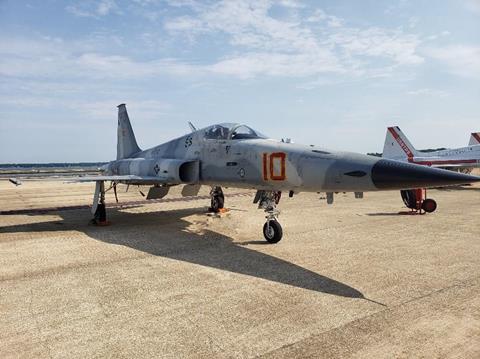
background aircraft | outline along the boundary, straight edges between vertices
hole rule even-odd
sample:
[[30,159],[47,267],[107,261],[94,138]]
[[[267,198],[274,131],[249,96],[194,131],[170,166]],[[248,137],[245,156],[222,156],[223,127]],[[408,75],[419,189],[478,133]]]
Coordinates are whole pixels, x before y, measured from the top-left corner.
[[429,152],[417,151],[398,126],[394,127],[388,127],[383,151],[382,158],[392,159],[416,164],[455,170],[466,173],[470,173],[473,168],[480,167],[480,145],[472,142],[477,139],[478,133],[472,134],[469,147],[442,150]]
[[[427,166],[453,170],[465,173],[470,173],[474,167],[480,167],[480,146],[474,142],[480,137],[477,133],[472,133],[470,143],[468,147],[425,152],[417,151],[398,126],[387,128],[386,137],[382,157],[385,158]],[[421,189],[417,189],[407,190],[401,190],[401,196],[406,206],[414,210],[422,209],[428,212],[432,212],[436,210],[437,206],[436,202],[430,199],[424,200],[425,191]]]
[[470,138],[469,145],[469,146],[476,145],[480,145],[480,132],[475,132],[477,133],[472,133]]

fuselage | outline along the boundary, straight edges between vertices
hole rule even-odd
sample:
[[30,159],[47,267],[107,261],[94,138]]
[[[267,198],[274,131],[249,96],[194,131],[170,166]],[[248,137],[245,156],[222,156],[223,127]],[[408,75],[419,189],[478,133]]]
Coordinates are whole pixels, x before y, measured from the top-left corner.
[[174,184],[189,183],[266,190],[305,192],[359,192],[392,189],[401,189],[450,183],[433,180],[442,174],[427,172],[434,170],[418,166],[355,153],[334,151],[312,146],[291,143],[270,139],[256,133],[248,127],[234,124],[221,124],[205,128],[144,151],[140,151],[129,158],[111,162],[108,166],[108,175],[136,175],[159,179],[160,184]]

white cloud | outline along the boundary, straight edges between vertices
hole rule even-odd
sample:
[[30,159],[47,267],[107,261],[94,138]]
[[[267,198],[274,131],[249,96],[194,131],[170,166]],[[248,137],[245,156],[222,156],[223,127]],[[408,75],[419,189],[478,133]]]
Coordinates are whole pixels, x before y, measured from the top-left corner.
[[343,24],[343,20],[337,17],[333,16],[329,16],[329,18],[327,22],[328,26],[335,28],[338,28],[342,26]]
[[424,96],[443,97],[447,97],[448,93],[445,91],[428,88],[420,88],[422,89],[412,90],[407,92],[408,95],[417,96]]
[[262,52],[251,52],[247,54],[226,57],[210,64],[191,64],[172,59],[165,58],[149,61],[137,61],[127,56],[107,55],[96,52],[85,52],[85,48],[90,50],[82,42],[75,45],[44,38],[36,41],[21,39],[14,39],[15,47],[0,48],[0,75],[21,78],[28,78],[83,79],[140,79],[163,75],[186,76],[192,77],[214,75],[232,76],[240,78],[248,78],[258,75],[283,76],[303,76],[325,72],[342,73],[343,69],[329,52],[320,49],[316,52],[293,54]]
[[192,31],[196,33],[202,32],[202,23],[201,21],[190,16],[183,16],[175,18],[175,21],[171,21],[166,23],[165,28],[169,31],[173,32],[188,31]]
[[[90,120],[112,119],[115,115],[115,109],[118,104],[118,98],[92,102],[90,101],[74,101],[67,104],[68,108],[73,111]],[[127,105],[130,108],[135,109],[135,114],[140,116],[141,121],[153,121],[170,112],[172,108],[170,104],[161,101],[153,100],[130,100]]]
[[310,16],[305,20],[308,22],[318,22],[326,20],[328,17],[328,15],[321,9],[316,9],[311,16]]
[[315,9],[312,15],[308,16],[305,21],[307,22],[314,23],[320,23],[324,22],[330,27],[340,27],[344,24],[344,20],[338,17],[328,14],[324,11],[321,9]]
[[96,12],[100,15],[103,16],[108,15],[110,12],[114,11],[118,11],[118,8],[114,0],[102,0],[98,5]]
[[[401,29],[391,30],[376,27],[358,28],[346,26],[344,20],[318,9],[303,16],[304,21],[289,21],[276,19],[268,14],[273,2],[269,1],[245,1],[241,2],[223,1],[210,6],[194,9],[194,15],[173,18],[165,23],[165,27],[173,36],[183,36],[190,41],[196,37],[221,34],[228,35],[227,39],[237,51],[226,60],[221,60],[213,68],[228,68],[228,74],[239,74],[243,77],[265,74],[271,75],[304,76],[326,72],[342,72],[349,71],[353,74],[363,73],[378,59],[390,60],[391,64],[383,67],[384,71],[392,69],[391,65],[413,65],[422,63],[423,59],[418,53],[417,49],[421,41],[416,35],[404,33]],[[272,66],[262,62],[269,59]],[[285,6],[281,1],[276,5]],[[291,66],[282,66],[288,62]]]
[[267,1],[244,1],[240,2],[223,1],[201,10],[197,16],[182,16],[166,22],[165,28],[174,33],[190,36],[207,33],[223,33],[228,34],[232,45],[265,49],[267,47],[271,50],[291,51],[308,48],[317,47],[314,36],[308,28],[303,28],[294,23],[278,20],[268,15],[271,3]]
[[[193,15],[178,16],[165,22],[163,27],[177,40],[186,39],[189,43],[201,36],[210,36],[216,41],[228,42],[227,52],[201,63],[186,62],[178,59],[159,57],[141,61],[133,52],[126,54],[118,49],[125,48],[124,39],[111,33],[96,33],[81,41],[66,41],[56,38],[8,39],[9,46],[0,47],[0,73],[6,76],[72,78],[146,78],[163,75],[185,76],[194,77],[216,75],[249,78],[263,75],[281,77],[305,77],[326,74],[341,74],[353,76],[386,76],[398,66],[420,64],[424,60],[417,52],[421,40],[415,35],[406,33],[399,29],[392,30],[376,27],[358,28],[345,25],[345,21],[317,8],[313,13],[308,9],[303,9],[304,4],[294,1],[224,1],[212,3],[198,3],[194,1],[182,1],[175,6],[187,6]],[[120,11],[114,0],[103,0],[99,2],[85,1],[80,9],[96,17]],[[269,15],[273,4],[302,12],[302,20],[280,20]],[[136,0],[136,6],[145,7],[156,4],[156,0]],[[152,37],[147,33],[139,34],[139,40],[152,46]]]
[[464,0],[465,2],[465,7],[469,10],[475,13],[480,14],[480,0]]
[[76,16],[83,17],[90,17],[97,18],[108,15],[112,13],[119,14],[121,13],[120,9],[114,0],[102,0],[98,1],[92,0],[88,0],[86,1],[82,1],[78,3],[67,6],[65,9]]
[[68,42],[57,38],[41,37],[29,39],[21,38],[10,38],[6,41],[0,37],[0,75],[12,77],[25,78],[29,77],[38,78],[53,78],[57,79],[68,78],[72,79],[88,77],[103,77],[120,76],[119,71],[126,70],[131,62],[127,57],[103,55],[92,52],[106,41],[114,43],[121,40],[110,37],[94,37],[83,40]]
[[399,30],[390,31],[380,28],[372,27],[366,29],[344,28],[331,36],[332,43],[340,47],[350,56],[365,56],[385,58],[393,60],[396,64],[401,65],[418,64],[423,62],[423,58],[417,53],[417,49],[421,42],[416,35],[405,34]]
[[450,45],[450,46],[426,49],[426,54],[431,57],[447,65],[451,73],[468,78],[480,78],[480,46],[456,45]]
[[280,5],[289,8],[298,9],[307,7],[307,6],[300,1],[296,0],[280,0],[278,1]]
[[249,78],[258,75],[263,75],[289,77],[300,77],[323,73],[343,73],[345,71],[329,53],[319,51],[318,53],[294,54],[267,53],[261,52],[255,53],[251,53],[244,55],[225,59],[205,68],[206,70],[217,74],[230,75],[242,78]]

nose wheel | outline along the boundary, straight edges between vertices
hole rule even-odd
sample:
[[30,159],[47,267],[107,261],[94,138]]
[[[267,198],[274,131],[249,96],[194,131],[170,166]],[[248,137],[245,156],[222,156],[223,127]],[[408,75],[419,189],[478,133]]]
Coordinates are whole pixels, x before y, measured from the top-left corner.
[[282,227],[278,221],[278,217],[280,213],[280,211],[276,209],[276,207],[280,200],[281,196],[281,191],[258,191],[254,199],[254,203],[258,203],[258,208],[265,211],[267,220],[263,227],[263,234],[268,243],[274,244],[279,242],[283,236],[283,231]]
[[277,243],[282,239],[283,235],[283,231],[282,227],[279,222],[275,219],[271,219],[273,220],[267,220],[263,227],[263,231],[264,237],[269,243],[273,244]]

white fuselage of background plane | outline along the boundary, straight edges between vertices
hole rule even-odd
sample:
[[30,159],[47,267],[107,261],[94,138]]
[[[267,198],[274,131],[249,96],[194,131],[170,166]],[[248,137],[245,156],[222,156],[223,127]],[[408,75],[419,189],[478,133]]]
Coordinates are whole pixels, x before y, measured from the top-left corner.
[[398,126],[387,128],[385,143],[382,157],[395,160],[433,167],[463,169],[471,169],[476,167],[480,167],[480,144],[472,144],[467,147],[427,152],[418,151],[412,144]]
[[408,158],[409,162],[417,164],[426,165],[434,167],[480,167],[480,145],[466,147],[455,149],[450,149],[432,152],[421,152],[426,156],[415,156],[412,158]]

